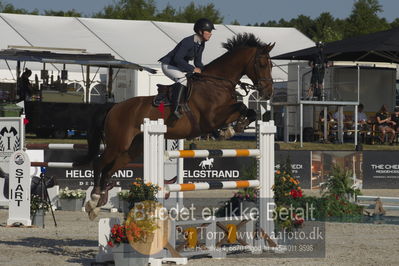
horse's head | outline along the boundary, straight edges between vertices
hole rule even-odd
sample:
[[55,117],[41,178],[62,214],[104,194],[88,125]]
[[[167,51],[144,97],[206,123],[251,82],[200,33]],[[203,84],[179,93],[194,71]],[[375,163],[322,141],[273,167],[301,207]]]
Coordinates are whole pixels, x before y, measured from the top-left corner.
[[263,44],[255,48],[256,50],[250,60],[246,68],[245,73],[251,80],[253,83],[255,88],[259,93],[262,99],[270,99],[272,95],[273,91],[272,66],[272,64],[269,53],[273,48],[275,44]]

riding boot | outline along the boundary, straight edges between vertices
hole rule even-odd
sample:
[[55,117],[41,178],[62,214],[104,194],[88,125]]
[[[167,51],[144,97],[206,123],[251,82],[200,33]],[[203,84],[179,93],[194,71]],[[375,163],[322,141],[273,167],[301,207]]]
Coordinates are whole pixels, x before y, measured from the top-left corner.
[[179,118],[183,115],[182,114],[179,110],[180,104],[180,102],[184,94],[186,88],[183,84],[177,83],[174,85],[173,92],[173,99],[174,107],[173,114],[178,118]]

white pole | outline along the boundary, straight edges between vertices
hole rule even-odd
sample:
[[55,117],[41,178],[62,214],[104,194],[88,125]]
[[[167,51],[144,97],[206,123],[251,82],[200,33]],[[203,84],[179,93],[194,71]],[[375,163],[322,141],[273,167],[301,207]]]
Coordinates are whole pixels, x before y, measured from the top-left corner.
[[[179,184],[183,184],[184,182],[184,160],[183,158],[179,158],[177,161],[177,166],[178,170],[177,177],[177,183]],[[183,208],[183,197],[184,193],[182,192],[178,192],[178,202],[179,208]],[[179,139],[178,142],[178,150],[184,150],[184,141],[183,139]]]
[[143,173],[143,177],[145,182],[148,182],[150,177],[150,164],[151,166],[150,157],[150,144],[148,128],[150,120],[148,118],[144,118],[144,121],[141,127],[141,131],[143,132],[143,147],[144,151],[143,152],[143,162],[144,166]]

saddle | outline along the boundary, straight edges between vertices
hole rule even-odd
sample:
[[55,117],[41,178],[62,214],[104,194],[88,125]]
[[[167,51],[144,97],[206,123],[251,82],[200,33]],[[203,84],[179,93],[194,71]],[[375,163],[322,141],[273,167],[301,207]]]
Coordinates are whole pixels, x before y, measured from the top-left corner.
[[[153,102],[153,106],[158,107],[162,102],[165,107],[167,106],[171,106],[173,104],[172,97],[174,86],[174,84],[170,85],[157,84],[158,89],[157,87],[158,94],[154,97]],[[192,83],[189,78],[188,83],[187,89],[184,92],[182,99],[180,103],[181,104],[183,108],[181,109],[186,109],[186,106],[191,95],[192,87]]]

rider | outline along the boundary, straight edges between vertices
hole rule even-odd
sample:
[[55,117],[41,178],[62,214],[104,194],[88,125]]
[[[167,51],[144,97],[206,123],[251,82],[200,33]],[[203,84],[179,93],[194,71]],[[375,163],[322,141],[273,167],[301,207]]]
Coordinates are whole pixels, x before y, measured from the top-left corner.
[[[205,47],[205,42],[211,38],[212,34],[212,30],[214,30],[214,24],[209,19],[201,18],[196,21],[194,25],[194,31],[196,34],[189,36],[180,41],[173,50],[159,60],[162,64],[162,70],[164,74],[175,82],[176,82],[173,86],[172,100],[174,104],[174,109],[173,114],[178,118],[182,117],[179,111],[179,104],[187,85],[186,73],[201,73],[204,66],[202,62],[202,54]],[[193,60],[194,66],[188,63],[191,60]]]

